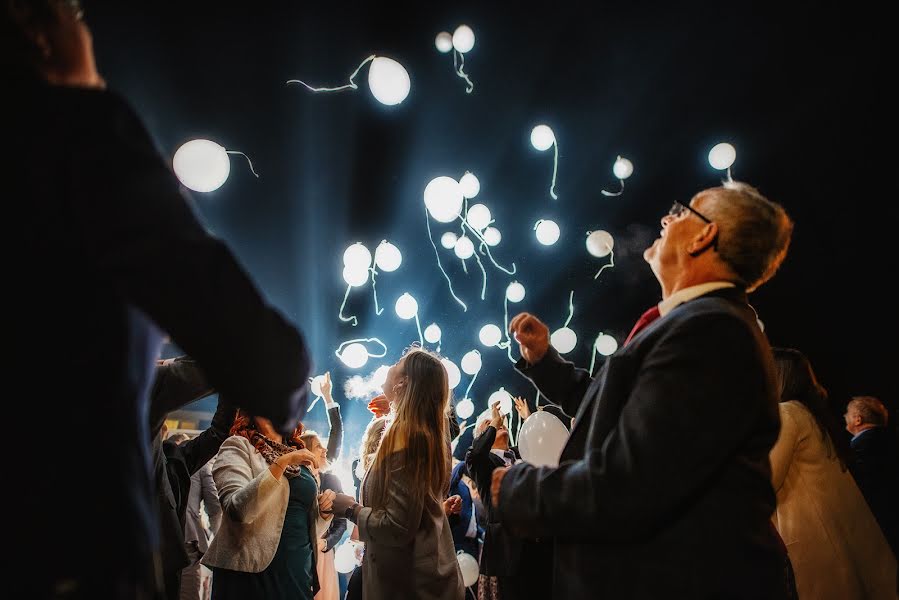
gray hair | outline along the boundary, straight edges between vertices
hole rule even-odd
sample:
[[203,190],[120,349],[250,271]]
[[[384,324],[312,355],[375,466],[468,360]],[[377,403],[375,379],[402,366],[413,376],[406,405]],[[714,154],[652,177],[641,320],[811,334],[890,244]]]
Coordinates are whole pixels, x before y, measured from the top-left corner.
[[709,196],[715,200],[708,209],[719,229],[718,254],[738,278],[741,285],[751,292],[771,278],[782,263],[787,254],[794,224],[782,206],[769,200],[750,184],[734,181],[726,181],[722,186],[701,191],[697,196]]
[[887,425],[888,419],[888,412],[884,404],[877,398],[870,396],[859,396],[853,397],[846,407],[856,410],[861,418],[863,424],[868,424],[878,426],[883,426]]

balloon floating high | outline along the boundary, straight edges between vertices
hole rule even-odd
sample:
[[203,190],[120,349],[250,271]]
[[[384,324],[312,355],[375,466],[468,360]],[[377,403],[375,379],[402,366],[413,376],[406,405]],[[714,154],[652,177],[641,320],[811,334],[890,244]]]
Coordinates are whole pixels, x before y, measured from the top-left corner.
[[728,180],[732,181],[731,171],[730,168],[736,160],[736,150],[730,143],[719,143],[710,150],[708,157],[708,161],[713,168],[719,170],[726,170]]
[[632,175],[634,168],[632,162],[626,158],[618,156],[613,166],[612,170],[615,177],[618,178],[620,185],[620,189],[616,192],[609,192],[605,190],[601,190],[602,194],[609,197],[616,196],[620,196],[624,190],[625,180]]
[[197,192],[207,193],[214,191],[222,186],[228,178],[230,173],[230,163],[229,154],[240,154],[246,158],[254,175],[258,177],[248,156],[242,152],[236,151],[229,151],[214,141],[203,139],[193,139],[180,146],[173,156],[173,169],[180,182],[186,187]]
[[531,145],[540,152],[547,151],[550,147],[554,147],[554,165],[551,185],[550,188],[550,196],[554,199],[558,198],[555,192],[555,188],[559,154],[557,141],[553,131],[549,126],[542,124],[533,128],[530,135]]
[[371,55],[364,60],[351,75],[348,84],[332,88],[324,87],[313,87],[300,80],[287,80],[288,84],[297,83],[314,92],[336,92],[349,89],[356,90],[359,86],[353,80],[365,64],[371,62],[368,74],[368,80],[369,88],[374,98],[384,105],[390,106],[399,104],[405,100],[410,91],[411,81],[407,71],[400,63],[393,59],[381,56]]
[[597,279],[603,270],[614,267],[614,255],[613,251],[614,241],[611,234],[603,230],[588,232],[586,243],[586,247],[589,254],[596,257],[601,258],[610,255],[610,262],[599,269],[593,279]]
[[445,54],[452,50],[453,56],[454,69],[458,77],[462,78],[466,83],[466,93],[469,94],[473,91],[474,85],[469,76],[464,72],[464,55],[473,49],[475,42],[475,36],[473,30],[468,26],[463,24],[457,27],[452,36],[447,32],[442,32],[438,34],[435,40],[435,45],[438,51]]

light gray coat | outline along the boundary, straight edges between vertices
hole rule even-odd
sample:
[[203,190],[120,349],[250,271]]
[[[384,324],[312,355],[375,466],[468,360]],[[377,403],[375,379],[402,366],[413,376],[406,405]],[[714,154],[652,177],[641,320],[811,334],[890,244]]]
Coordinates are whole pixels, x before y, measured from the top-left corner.
[[[202,561],[203,565],[237,571],[257,573],[266,569],[273,559],[279,543],[289,497],[289,484],[285,477],[277,479],[272,475],[264,458],[243,436],[230,436],[221,446],[213,466],[213,474],[223,512],[220,527]],[[316,528],[320,519],[317,497],[311,507],[309,519],[310,540],[314,543],[317,538]],[[315,564],[317,552],[313,545],[313,577],[317,585]]]
[[[390,488],[384,502],[374,506],[363,506],[358,515],[359,538],[365,543],[365,555],[362,565],[364,600],[461,600],[464,596],[464,586],[455,553],[450,526],[441,501],[432,498],[416,500],[412,493],[417,483],[404,470],[405,451],[393,453],[389,460],[389,468],[393,469]],[[367,499],[380,497],[375,482],[366,478],[362,485],[362,505]]]

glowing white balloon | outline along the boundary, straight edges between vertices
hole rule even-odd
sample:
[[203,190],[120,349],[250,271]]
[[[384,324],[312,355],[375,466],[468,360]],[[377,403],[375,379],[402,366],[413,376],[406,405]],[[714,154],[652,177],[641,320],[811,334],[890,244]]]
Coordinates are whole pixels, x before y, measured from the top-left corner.
[[736,150],[730,143],[719,143],[710,150],[708,157],[709,162],[712,167],[718,170],[726,170],[734,163],[736,156]]
[[464,372],[469,375],[474,375],[480,371],[482,367],[482,360],[480,352],[476,350],[473,350],[466,353],[461,360],[461,367]]
[[464,199],[459,183],[451,177],[441,176],[430,181],[424,192],[424,201],[428,211],[435,220],[445,223],[451,222],[458,218],[462,209]]
[[458,238],[456,234],[452,232],[445,232],[441,237],[441,244],[444,248],[449,249],[454,249]]
[[442,331],[438,325],[433,323],[424,330],[424,337],[427,342],[434,344],[438,343],[441,339],[442,335]]
[[414,297],[407,293],[405,293],[399,297],[395,305],[395,312],[401,319],[408,320],[413,318],[417,315],[418,309],[418,304]]
[[535,149],[542,151],[548,150],[555,142],[555,137],[551,128],[546,125],[538,125],[532,129],[530,137],[531,142]]
[[446,53],[450,52],[453,48],[453,39],[451,34],[447,32],[440,32],[436,37],[435,41],[435,45],[438,51],[442,53]]
[[595,342],[596,351],[603,356],[611,356],[618,348],[618,344],[614,337],[606,334],[600,333]]
[[470,238],[463,236],[457,240],[454,250],[457,257],[464,260],[470,258],[474,253],[474,246]]
[[476,204],[468,208],[467,219],[470,226],[479,231],[483,231],[490,223],[492,216],[488,207],[482,204]]
[[569,432],[563,423],[554,415],[543,410],[539,410],[528,418],[521,427],[518,438],[519,450],[524,460],[536,466],[558,466],[561,453],[569,437]]
[[374,373],[370,377],[370,384],[371,388],[380,388],[386,382],[387,374],[389,370],[389,366],[382,365],[376,369]]
[[510,302],[517,303],[522,301],[525,297],[526,291],[523,285],[516,281],[510,283],[506,291],[506,297]]
[[173,158],[173,169],[177,177],[185,187],[198,192],[211,192],[222,186],[228,178],[230,171],[230,161],[225,148],[212,141],[203,139],[196,139],[187,142],[178,149]]
[[448,385],[450,390],[455,389],[461,381],[461,373],[458,367],[450,360],[444,357],[441,361],[447,373],[448,379]]
[[488,246],[496,246],[500,243],[502,238],[501,233],[497,228],[491,226],[486,229],[483,233],[483,237]]
[[355,270],[366,270],[371,266],[372,260],[372,256],[369,250],[362,244],[357,242],[347,248],[344,253],[343,258],[344,265]]
[[452,45],[457,51],[464,54],[472,50],[475,42],[475,36],[473,31],[468,25],[460,25],[453,34],[452,39]]
[[605,257],[610,253],[614,245],[614,241],[611,235],[607,232],[603,230],[599,230],[590,233],[586,240],[586,247],[589,254],[596,257]]
[[464,419],[468,419],[473,414],[474,410],[474,405],[470,398],[465,398],[456,404],[456,415],[460,418]]
[[340,360],[348,367],[354,369],[361,368],[368,362],[369,354],[365,346],[359,343],[353,343],[346,346],[340,354]]
[[480,184],[478,178],[472,173],[466,172],[459,181],[460,186],[464,197],[470,199],[471,199],[477,196],[480,190]]
[[619,156],[616,160],[613,166],[613,173],[615,177],[622,180],[626,179],[632,175],[634,168],[632,162],[625,158]]
[[556,243],[560,237],[560,228],[554,221],[548,220],[540,220],[535,226],[536,237],[539,242],[544,245],[552,245]]
[[513,400],[510,394],[502,387],[499,390],[491,394],[488,400],[488,407],[492,407],[496,401],[500,403],[499,407],[501,414],[508,414],[511,412],[513,404]]
[[390,106],[400,103],[409,95],[411,84],[407,70],[398,62],[389,58],[379,56],[373,59],[368,72],[368,83],[373,96],[382,104]]
[[500,343],[502,337],[502,333],[499,327],[493,324],[487,324],[480,329],[479,334],[479,340],[484,346],[493,347]]
[[320,375],[313,378],[310,384],[311,390],[314,396],[323,396],[321,386],[325,379],[323,375]]
[[348,540],[335,549],[334,563],[337,572],[345,574],[352,572],[358,566],[355,554],[355,545],[352,541]]
[[353,287],[361,287],[367,283],[369,276],[368,270],[364,268],[356,268],[349,266],[345,266],[343,270],[343,280],[349,285]]
[[386,272],[392,272],[399,268],[402,262],[402,255],[398,248],[390,242],[383,240],[376,249],[375,254],[375,262],[378,268]]
[[551,334],[551,344],[559,353],[564,354],[573,350],[577,344],[577,337],[574,331],[567,327],[562,327]]

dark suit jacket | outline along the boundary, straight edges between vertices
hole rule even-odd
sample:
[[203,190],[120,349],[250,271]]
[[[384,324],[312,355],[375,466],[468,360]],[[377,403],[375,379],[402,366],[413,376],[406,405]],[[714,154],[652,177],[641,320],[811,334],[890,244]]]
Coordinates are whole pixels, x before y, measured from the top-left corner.
[[505,475],[500,494],[500,519],[516,533],[556,536],[554,598],[782,598],[783,558],[769,522],[775,505],[768,454],[777,437],[780,423],[771,350],[743,293],[732,288],[711,293],[681,305],[637,335],[630,344],[609,359],[596,379],[561,358],[553,348],[538,365],[519,364],[519,368],[549,400],[577,417],[558,468],[516,465]]
[[[20,597],[41,597],[58,584],[85,590],[123,585],[137,592],[159,581],[153,567],[159,539],[152,479],[147,396],[163,331],[202,365],[211,383],[225,396],[243,399],[249,408],[291,431],[305,411],[309,358],[300,334],[266,303],[226,246],[206,232],[194,215],[167,163],[159,154],[139,119],[124,101],[113,92],[52,86],[24,78],[7,78],[3,124],[5,147],[16,149],[4,157],[4,197],[16,199],[8,207],[6,240],[14,251],[6,254],[7,314],[13,316],[11,345],[16,354],[7,367],[26,388],[29,405],[37,407],[53,442],[34,444],[28,459],[36,464],[63,466],[63,452],[68,465],[30,483],[10,540],[22,557],[40,556],[53,539],[53,558],[29,584],[40,588]],[[102,448],[102,468],[92,469],[85,462]],[[67,493],[63,507],[58,501],[61,490]]]
[[475,538],[470,538],[466,535],[470,526],[472,517],[476,509],[468,486],[462,480],[462,476],[467,473],[465,463],[460,462],[452,469],[448,496],[459,495],[461,499],[461,509],[459,513],[447,516],[451,528],[454,545],[456,552],[461,550],[471,555],[477,560],[480,553],[480,540],[483,536],[483,529],[477,524]]
[[522,539],[512,534],[500,523],[491,501],[490,487],[493,471],[498,467],[504,467],[505,463],[502,458],[490,451],[496,438],[497,429],[489,425],[482,434],[475,439],[467,453],[465,463],[470,474],[477,487],[479,495],[487,511],[487,522],[480,564],[480,573],[492,576],[509,576],[517,574],[521,555]]
[[877,427],[865,431],[851,441],[854,459],[850,469],[871,510],[878,522],[895,555],[899,557],[899,444],[894,433],[885,427]]

